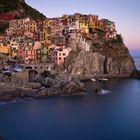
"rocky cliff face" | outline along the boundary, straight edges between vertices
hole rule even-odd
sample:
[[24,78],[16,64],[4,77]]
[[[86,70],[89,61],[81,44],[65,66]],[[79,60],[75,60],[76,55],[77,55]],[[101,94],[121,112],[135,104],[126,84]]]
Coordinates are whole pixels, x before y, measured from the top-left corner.
[[86,52],[85,50],[76,51],[72,51],[68,57],[67,58],[64,64],[64,68],[68,70],[67,71],[74,75],[81,75],[89,77],[95,76],[102,76],[121,77],[128,77],[135,73],[136,69],[134,62],[127,48],[123,43],[119,43],[115,44],[112,43],[110,46],[104,45],[106,46],[102,46],[102,45],[97,47],[93,46],[91,47],[90,51]]

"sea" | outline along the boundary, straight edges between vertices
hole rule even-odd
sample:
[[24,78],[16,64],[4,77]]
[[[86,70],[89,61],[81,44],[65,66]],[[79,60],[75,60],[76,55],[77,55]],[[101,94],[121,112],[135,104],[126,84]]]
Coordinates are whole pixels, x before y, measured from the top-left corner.
[[[89,81],[85,83],[88,88],[88,95],[84,96],[58,97],[49,97],[45,99],[34,99],[30,98],[20,99],[15,99],[10,102],[0,102],[0,135],[4,137],[7,140],[140,140],[140,79],[118,78],[120,79],[110,79],[106,82],[95,82]],[[100,95],[96,95],[94,91],[94,86],[97,85],[101,87],[104,94]]]
[[137,69],[140,70],[140,57],[133,57],[135,64]]
[[[81,96],[54,97],[49,97],[45,99],[38,99],[26,98],[22,99],[16,98],[9,102],[4,102],[0,101],[0,136],[2,136],[7,140],[140,140],[140,79],[131,78],[112,78],[107,81],[99,82],[87,81],[85,84],[87,88],[87,95]],[[96,86],[101,88],[102,94],[95,94],[95,88]],[[136,59],[137,63],[137,67],[139,67],[140,61]]]

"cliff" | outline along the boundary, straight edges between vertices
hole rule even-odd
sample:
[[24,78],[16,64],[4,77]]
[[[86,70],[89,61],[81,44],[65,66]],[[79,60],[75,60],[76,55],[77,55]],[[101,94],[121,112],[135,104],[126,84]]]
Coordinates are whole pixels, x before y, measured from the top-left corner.
[[124,46],[123,40],[116,38],[117,39],[103,40],[98,39],[98,43],[93,40],[92,41],[92,46],[91,46],[89,51],[86,51],[82,49],[78,49],[74,51],[71,51],[65,62],[63,66],[65,70],[74,75],[78,75],[83,76],[86,78],[95,77],[102,77],[100,76],[107,77],[129,77],[133,75],[136,71],[136,68],[133,59],[130,54],[129,51],[125,45]]

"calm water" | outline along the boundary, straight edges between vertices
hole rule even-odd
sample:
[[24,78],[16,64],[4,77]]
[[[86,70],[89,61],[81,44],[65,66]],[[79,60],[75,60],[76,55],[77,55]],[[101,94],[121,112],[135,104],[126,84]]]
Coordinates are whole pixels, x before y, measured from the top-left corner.
[[6,104],[1,103],[0,108],[0,135],[2,135],[8,140],[140,140],[140,80],[134,79],[113,79],[99,85],[104,89],[110,90],[110,93],[102,96],[98,96],[93,94],[93,82],[87,82],[89,89],[88,93],[93,95],[84,96],[70,97],[52,97],[47,99],[39,100],[32,99],[26,100],[20,100],[17,102],[13,102]]
[[137,69],[140,70],[140,57],[134,57],[135,64]]

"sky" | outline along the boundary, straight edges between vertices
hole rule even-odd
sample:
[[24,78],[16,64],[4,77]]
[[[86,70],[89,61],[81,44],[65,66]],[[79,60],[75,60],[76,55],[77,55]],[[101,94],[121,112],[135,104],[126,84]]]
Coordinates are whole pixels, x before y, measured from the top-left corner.
[[81,13],[82,14],[93,14],[98,15],[100,19],[102,18],[106,18],[110,20],[115,22],[118,33],[122,35],[124,42],[130,51],[133,56],[138,56],[140,57],[140,11],[140,0],[25,0],[28,4],[42,13],[47,17],[56,17],[61,16],[64,14],[73,14],[77,12]]

